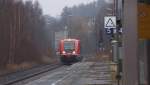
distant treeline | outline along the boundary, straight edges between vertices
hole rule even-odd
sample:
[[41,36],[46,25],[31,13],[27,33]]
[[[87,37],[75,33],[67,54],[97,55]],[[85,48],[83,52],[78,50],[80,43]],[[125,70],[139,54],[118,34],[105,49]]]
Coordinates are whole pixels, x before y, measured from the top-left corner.
[[[45,17],[43,16],[42,11],[40,7],[38,2],[34,2],[34,3],[30,1],[23,2],[22,0],[0,0],[0,67],[2,68],[6,67],[9,64],[13,64],[30,63],[44,63],[42,62],[48,58],[43,56],[49,56],[50,58],[50,54],[49,51],[51,50],[50,47],[50,41],[46,27]],[[42,57],[46,58],[46,59],[42,59],[44,58]]]

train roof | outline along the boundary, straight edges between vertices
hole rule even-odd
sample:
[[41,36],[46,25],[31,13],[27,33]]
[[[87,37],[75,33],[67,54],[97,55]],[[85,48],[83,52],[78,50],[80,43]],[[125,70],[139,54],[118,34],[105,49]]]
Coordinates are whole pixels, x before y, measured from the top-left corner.
[[63,41],[80,41],[77,39],[73,39],[67,38],[69,39],[63,39]]

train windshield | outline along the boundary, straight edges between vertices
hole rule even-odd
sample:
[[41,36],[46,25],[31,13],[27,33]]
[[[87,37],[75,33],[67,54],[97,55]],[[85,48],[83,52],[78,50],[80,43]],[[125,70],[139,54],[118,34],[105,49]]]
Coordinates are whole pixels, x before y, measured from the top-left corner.
[[72,41],[65,41],[64,44],[64,50],[67,51],[73,51],[75,48],[75,43]]

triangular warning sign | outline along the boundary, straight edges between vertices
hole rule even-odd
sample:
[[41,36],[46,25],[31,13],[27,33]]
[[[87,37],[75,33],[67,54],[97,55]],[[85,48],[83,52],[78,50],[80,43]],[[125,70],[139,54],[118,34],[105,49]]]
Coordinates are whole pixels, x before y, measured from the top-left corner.
[[106,24],[106,27],[115,27],[115,24],[111,18],[109,18]]
[[116,16],[105,16],[104,19],[104,28],[116,28]]

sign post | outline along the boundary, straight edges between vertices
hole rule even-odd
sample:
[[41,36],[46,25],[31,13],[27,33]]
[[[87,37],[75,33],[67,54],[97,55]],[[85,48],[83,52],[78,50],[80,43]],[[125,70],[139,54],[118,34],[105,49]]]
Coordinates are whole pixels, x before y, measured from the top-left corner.
[[118,28],[119,28],[117,24],[116,16],[107,16],[105,17],[104,18],[104,27],[106,30],[107,34],[110,34],[114,36],[111,42],[112,46],[113,58],[113,60],[111,60],[117,64],[117,73],[116,78],[118,81],[118,85],[120,85],[120,81],[121,77],[120,75],[119,68],[120,64],[119,66],[120,62],[119,64],[119,44],[118,46],[119,41],[118,38],[119,34],[118,36],[119,31]]

